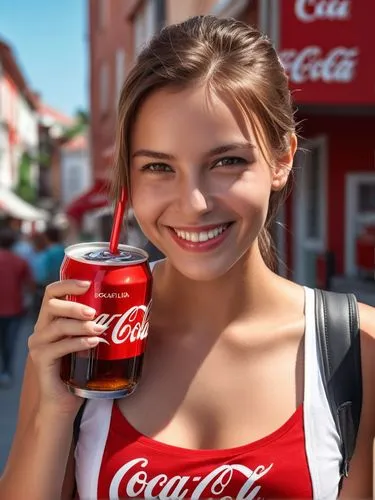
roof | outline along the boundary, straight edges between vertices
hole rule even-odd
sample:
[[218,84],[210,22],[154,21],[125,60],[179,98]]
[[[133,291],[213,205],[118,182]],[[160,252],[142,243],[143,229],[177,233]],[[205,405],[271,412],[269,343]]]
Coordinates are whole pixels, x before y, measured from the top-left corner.
[[68,116],[46,104],[41,102],[38,109],[39,113],[42,117],[51,119],[54,123],[58,123],[64,126],[70,126],[74,124],[74,120],[72,117]]
[[77,136],[66,143],[61,148],[65,151],[74,151],[83,150],[88,148],[88,141],[86,135],[87,134],[82,134],[78,136]]
[[5,72],[12,80],[18,89],[23,94],[30,105],[33,109],[37,109],[37,101],[33,93],[28,85],[22,72],[19,66],[14,53],[10,45],[9,45],[0,39],[0,60],[2,64],[3,68]]

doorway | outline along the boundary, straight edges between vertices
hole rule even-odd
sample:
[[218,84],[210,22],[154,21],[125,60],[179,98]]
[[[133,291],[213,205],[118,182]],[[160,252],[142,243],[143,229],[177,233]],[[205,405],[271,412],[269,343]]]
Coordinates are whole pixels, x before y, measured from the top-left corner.
[[293,202],[294,262],[294,280],[300,284],[312,287],[316,286],[316,263],[318,255],[325,252],[327,243],[327,139],[323,135],[303,142],[301,149],[297,152],[295,162],[295,182]]

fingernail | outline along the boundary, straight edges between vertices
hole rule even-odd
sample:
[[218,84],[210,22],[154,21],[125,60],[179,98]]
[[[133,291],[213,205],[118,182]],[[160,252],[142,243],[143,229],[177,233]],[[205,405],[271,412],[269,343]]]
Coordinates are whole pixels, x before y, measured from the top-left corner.
[[88,317],[93,317],[96,313],[95,309],[94,309],[90,307],[85,307],[83,310],[83,314]]
[[89,346],[93,347],[97,345],[99,343],[100,339],[93,337],[89,337],[85,339],[87,340],[86,341]]
[[94,328],[93,326],[93,331],[96,333],[102,333],[106,330],[106,326],[98,324],[95,324]]
[[89,281],[79,280],[77,280],[75,281],[78,286],[84,288],[86,288],[90,286],[91,282]]

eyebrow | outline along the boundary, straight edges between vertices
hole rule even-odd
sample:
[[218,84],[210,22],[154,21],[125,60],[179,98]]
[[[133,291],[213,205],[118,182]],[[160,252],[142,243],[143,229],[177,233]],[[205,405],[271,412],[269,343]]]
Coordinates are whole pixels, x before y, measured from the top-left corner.
[[[245,141],[247,142],[237,142],[219,146],[212,149],[208,151],[205,155],[207,157],[215,156],[229,152],[238,149],[254,149],[255,147],[252,143]],[[176,157],[170,154],[165,153],[146,149],[138,149],[132,156],[132,158],[139,157],[145,157],[162,160],[167,160],[172,161],[177,159]]]

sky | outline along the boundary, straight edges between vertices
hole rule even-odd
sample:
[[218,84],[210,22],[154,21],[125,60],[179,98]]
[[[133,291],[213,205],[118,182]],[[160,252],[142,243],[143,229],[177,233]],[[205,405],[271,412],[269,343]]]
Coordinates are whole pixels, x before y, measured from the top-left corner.
[[18,63],[31,89],[40,93],[44,102],[49,105],[66,114],[71,115],[79,108],[88,109],[88,46],[87,35],[88,31],[86,18],[87,0],[0,0],[0,38],[12,46]]

